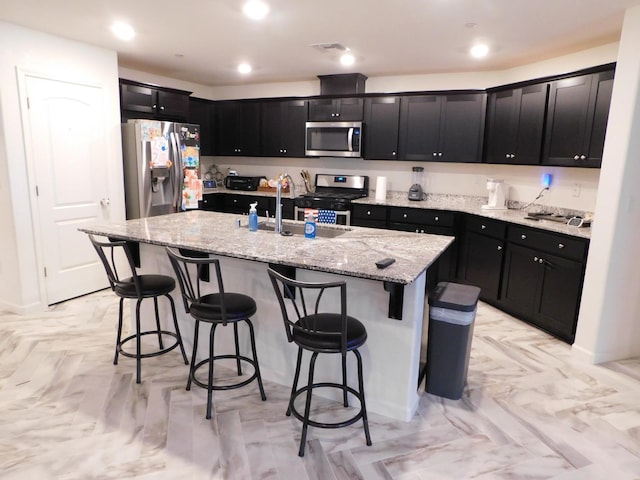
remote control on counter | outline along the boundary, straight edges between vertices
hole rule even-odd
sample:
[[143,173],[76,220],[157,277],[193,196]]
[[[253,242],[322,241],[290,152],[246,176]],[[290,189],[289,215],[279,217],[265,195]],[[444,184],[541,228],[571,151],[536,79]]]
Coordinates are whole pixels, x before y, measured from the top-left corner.
[[386,258],[376,262],[376,264],[377,268],[382,269],[386,268],[387,267],[395,262],[395,259],[393,258]]

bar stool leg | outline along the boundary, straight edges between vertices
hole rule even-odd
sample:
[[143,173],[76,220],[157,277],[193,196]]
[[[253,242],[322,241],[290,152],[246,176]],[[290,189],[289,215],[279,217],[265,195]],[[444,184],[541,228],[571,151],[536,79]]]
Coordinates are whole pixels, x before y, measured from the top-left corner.
[[193,345],[191,361],[186,389],[188,391],[190,390],[195,368],[198,342],[200,321],[196,319],[195,322]]
[[119,306],[118,329],[117,334],[116,345],[114,359],[113,364],[117,366],[119,353],[121,339],[123,319],[123,303],[124,299],[120,297]]
[[254,329],[252,324],[249,319],[246,319],[246,323],[248,324],[250,335],[250,339],[253,358],[256,375],[262,400],[265,401],[266,397],[262,382],[255,344],[255,340]]
[[296,392],[299,379],[302,357],[303,351],[301,347],[298,348],[298,353],[295,373],[290,396],[289,404],[286,412],[286,416],[291,416],[292,405],[294,398],[295,392]]
[[310,363],[309,368],[309,373],[307,389],[307,393],[305,405],[305,411],[303,420],[303,424],[299,452],[299,456],[302,457],[304,456],[305,445],[309,421],[313,383],[315,364],[318,352],[313,352]]
[[158,305],[157,297],[153,297],[154,304],[155,316],[157,331],[159,345],[160,349],[164,349],[163,343],[159,316]]
[[140,322],[140,308],[142,299],[139,299],[136,304],[136,383],[141,384],[141,337],[140,331],[141,327]]
[[348,407],[349,406],[348,401],[347,380],[346,353],[348,352],[344,352],[343,354],[342,352],[342,366],[343,388],[343,403],[344,407]]
[[359,387],[359,394],[361,406],[362,414],[362,418],[364,427],[366,443],[369,446],[373,445],[371,440],[368,423],[368,419],[366,410],[365,397],[363,382],[363,376],[362,359],[360,354],[358,350],[354,349],[353,351],[357,358],[358,377]]
[[242,371],[240,357],[239,343],[238,330],[238,322],[234,322],[233,325],[234,333],[235,351],[237,368],[238,376],[242,375]]
[[207,404],[206,419],[211,419],[212,401],[212,391],[214,371],[214,345],[216,325],[215,323],[211,325],[210,335],[209,354],[209,364],[208,385]]
[[171,296],[167,294],[166,296],[169,300],[172,312],[174,325],[175,330],[179,345],[183,358],[185,365],[187,365],[188,361],[182,340],[178,324],[177,319],[175,304]]

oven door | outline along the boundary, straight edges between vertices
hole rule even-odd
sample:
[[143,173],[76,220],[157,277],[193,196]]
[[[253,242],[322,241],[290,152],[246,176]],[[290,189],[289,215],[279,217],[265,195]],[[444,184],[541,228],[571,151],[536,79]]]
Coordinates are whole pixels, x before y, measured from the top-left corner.
[[357,158],[361,157],[361,142],[362,122],[306,122],[306,133],[305,154],[308,156],[317,156],[350,157]]

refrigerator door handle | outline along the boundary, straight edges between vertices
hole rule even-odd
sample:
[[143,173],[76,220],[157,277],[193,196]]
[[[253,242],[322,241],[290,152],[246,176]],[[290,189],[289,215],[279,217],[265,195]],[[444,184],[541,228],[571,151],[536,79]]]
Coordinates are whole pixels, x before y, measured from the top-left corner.
[[170,135],[174,160],[173,166],[174,170],[173,178],[174,182],[174,195],[173,204],[178,212],[182,211],[182,201],[183,181],[183,169],[182,160],[180,152],[178,136],[175,132],[171,132]]

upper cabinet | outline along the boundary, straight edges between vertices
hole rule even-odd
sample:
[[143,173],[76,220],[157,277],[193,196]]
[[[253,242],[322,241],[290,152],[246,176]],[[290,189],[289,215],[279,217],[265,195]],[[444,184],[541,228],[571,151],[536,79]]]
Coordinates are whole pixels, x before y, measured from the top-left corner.
[[120,97],[122,121],[130,119],[139,118],[187,122],[189,113],[189,96],[191,92],[173,89],[152,86],[127,80],[120,79]]
[[363,112],[364,98],[353,98],[331,98],[313,99],[309,100],[309,108],[308,121],[363,121]]
[[397,96],[386,96],[384,97],[373,97],[365,99],[364,122],[364,159],[390,160],[397,160],[398,136],[401,97]]
[[214,103],[208,100],[196,98],[189,98],[189,112],[188,123],[197,124],[200,126],[200,154],[208,156],[215,155],[214,129],[215,125],[213,117],[214,115]]
[[403,97],[401,102],[399,144],[399,156],[400,160],[459,162],[469,163],[481,161],[486,105],[486,93],[456,93],[445,95],[420,95]]
[[308,101],[301,99],[294,100],[275,100],[263,101],[261,105],[261,150],[263,156],[288,157],[305,157],[305,124],[308,113]]
[[260,101],[222,101],[215,104],[216,137],[217,154],[224,156],[260,156]]
[[551,82],[542,164],[549,165],[587,167],[597,167],[601,165],[605,134],[613,85],[614,71],[612,69],[601,72],[562,79]]
[[549,83],[541,83],[513,89],[491,92],[488,97],[486,135],[486,162],[491,163],[520,164],[539,164],[541,157],[545,116],[549,87]]

